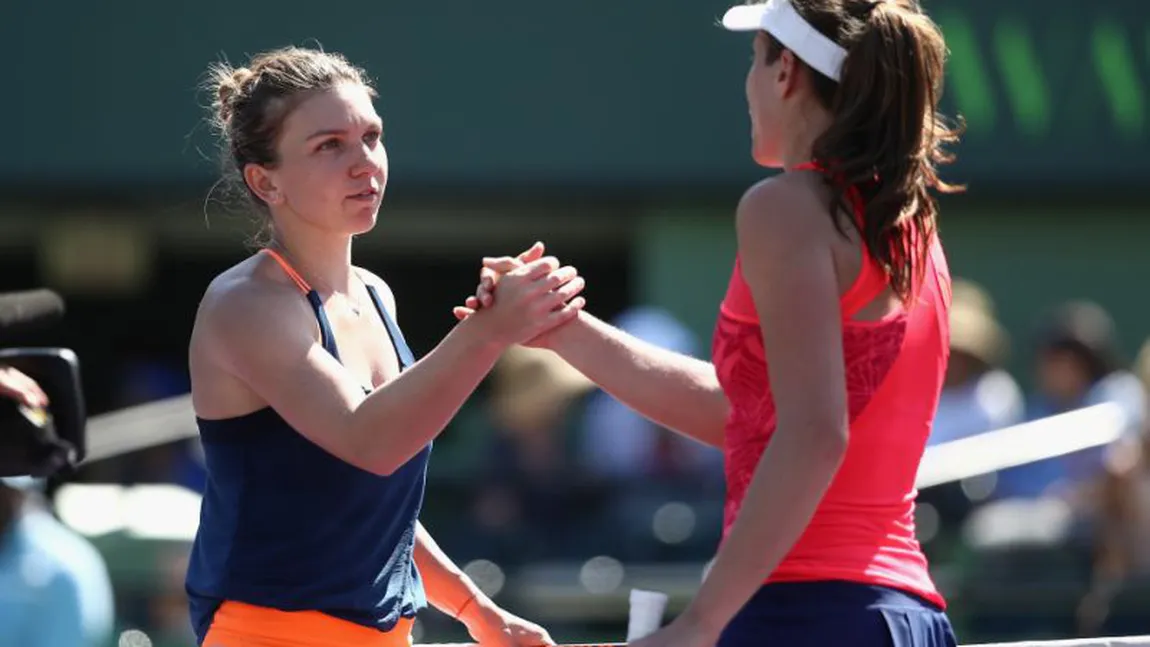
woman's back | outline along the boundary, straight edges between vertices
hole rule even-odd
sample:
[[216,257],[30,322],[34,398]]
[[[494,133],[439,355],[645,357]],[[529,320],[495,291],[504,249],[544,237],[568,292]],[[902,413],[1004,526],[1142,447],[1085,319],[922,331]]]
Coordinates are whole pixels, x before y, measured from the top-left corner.
[[[914,483],[942,385],[948,351],[947,311],[949,300],[949,274],[940,242],[934,241],[924,262],[924,274],[908,304],[870,321],[860,315],[890,292],[883,270],[863,250],[861,270],[841,299],[843,352],[850,424],[849,444],[840,468],[803,535],[772,575],[769,581],[844,580],[886,585],[910,591],[942,604],[930,577],[914,531]],[[717,373],[731,404],[725,446],[728,486],[725,529],[729,531],[777,422],[758,316],[738,258],[714,333],[713,357]],[[861,205],[856,203],[856,217],[861,217]]]

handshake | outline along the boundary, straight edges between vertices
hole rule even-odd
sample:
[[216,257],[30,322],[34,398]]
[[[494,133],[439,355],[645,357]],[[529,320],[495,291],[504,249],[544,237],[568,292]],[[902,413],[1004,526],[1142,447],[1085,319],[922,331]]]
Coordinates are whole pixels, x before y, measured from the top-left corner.
[[544,245],[538,242],[516,257],[484,258],[476,293],[466,299],[464,305],[455,307],[453,313],[459,321],[471,320],[484,327],[488,338],[507,345],[520,344],[536,347],[548,347],[550,332],[575,319],[586,303],[580,295],[586,283],[573,266],[561,266],[556,258],[544,255]]

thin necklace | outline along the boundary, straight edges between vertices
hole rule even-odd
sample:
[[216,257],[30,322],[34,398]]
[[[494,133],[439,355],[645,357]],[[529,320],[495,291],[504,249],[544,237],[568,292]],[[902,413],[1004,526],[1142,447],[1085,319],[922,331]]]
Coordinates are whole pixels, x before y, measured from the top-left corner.
[[[337,291],[329,284],[319,279],[317,274],[311,271],[306,265],[299,263],[295,256],[289,252],[283,244],[277,242],[273,242],[273,246],[279,248],[280,253],[286,257],[290,261],[293,266],[300,267],[311,277],[313,282],[318,283],[320,287],[326,289],[331,295],[338,295],[345,305],[352,313],[357,318],[361,316],[363,311],[362,303],[358,297],[350,295],[354,290],[353,286],[349,284],[349,290],[347,294]],[[353,270],[352,275],[356,280],[360,280],[357,273]]]

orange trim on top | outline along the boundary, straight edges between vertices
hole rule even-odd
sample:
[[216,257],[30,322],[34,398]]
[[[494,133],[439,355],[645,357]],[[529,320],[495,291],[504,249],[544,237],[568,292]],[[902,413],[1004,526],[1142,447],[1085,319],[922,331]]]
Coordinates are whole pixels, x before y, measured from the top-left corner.
[[305,294],[312,292],[311,286],[294,269],[278,252],[269,248],[263,248],[260,251],[272,257],[281,267],[284,271],[296,284]]

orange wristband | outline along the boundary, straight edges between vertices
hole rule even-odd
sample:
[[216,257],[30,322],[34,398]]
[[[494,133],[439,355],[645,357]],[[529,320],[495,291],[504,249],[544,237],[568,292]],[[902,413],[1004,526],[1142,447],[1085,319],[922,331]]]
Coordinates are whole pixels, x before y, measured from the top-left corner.
[[476,595],[472,594],[461,606],[457,612],[455,616],[457,620],[462,617],[463,613],[466,609],[475,599]]

